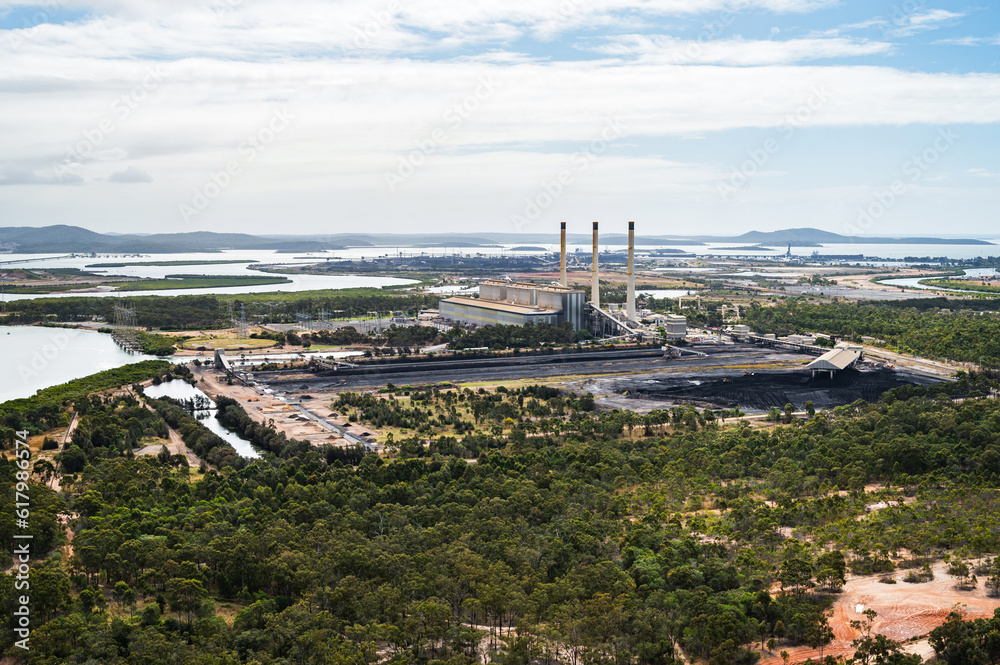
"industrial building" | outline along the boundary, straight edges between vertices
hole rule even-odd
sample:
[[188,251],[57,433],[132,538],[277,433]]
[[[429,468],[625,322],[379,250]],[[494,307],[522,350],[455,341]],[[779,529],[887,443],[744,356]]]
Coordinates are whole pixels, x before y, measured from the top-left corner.
[[863,347],[839,341],[832,350],[824,354],[807,365],[806,368],[811,370],[814,378],[818,372],[828,372],[832,379],[836,372],[844,370],[854,365],[863,358]]
[[[628,245],[627,292],[624,317],[619,320],[601,309],[600,300],[598,253],[598,222],[593,222],[593,252],[591,273],[591,303],[586,304],[584,291],[571,288],[567,285],[566,224],[561,222],[560,275],[559,284],[541,285],[488,279],[480,284],[479,298],[455,297],[445,299],[439,302],[440,316],[446,320],[475,325],[545,323],[561,324],[568,321],[575,330],[594,329],[600,334],[607,329],[614,329],[616,334],[639,334],[634,326],[637,322],[635,291],[634,245],[634,222],[629,222]],[[673,321],[668,329],[670,337],[683,337],[686,333],[686,319],[679,317],[681,321]]]
[[685,316],[672,314],[668,314],[663,318],[662,326],[665,330],[666,338],[681,339],[686,338],[687,332],[687,324]]
[[569,321],[575,330],[586,329],[585,292],[558,285],[541,286],[533,284],[509,282],[502,280],[487,280],[480,284],[479,298],[454,297],[439,301],[440,316],[448,320],[477,325],[500,324],[524,325],[528,323],[541,323],[560,324]]

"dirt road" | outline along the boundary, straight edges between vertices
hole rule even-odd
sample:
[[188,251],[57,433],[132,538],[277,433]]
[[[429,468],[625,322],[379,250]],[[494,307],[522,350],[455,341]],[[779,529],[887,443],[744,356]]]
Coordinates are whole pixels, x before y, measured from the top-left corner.
[[904,355],[881,348],[865,345],[864,353],[868,356],[893,363],[898,367],[905,368],[946,378],[953,378],[959,369],[975,369],[973,365],[965,363],[949,362],[943,362],[920,357]]
[[[203,460],[199,457],[186,445],[181,436],[176,430],[168,426],[169,443],[165,445],[167,449],[172,455],[183,455],[186,457],[189,467],[198,468],[203,464]],[[134,455],[138,456],[159,454],[162,444],[153,444],[134,451]],[[143,406],[151,411],[155,410],[142,399],[133,393],[130,388],[128,390],[139,402]],[[210,465],[205,462],[206,467],[211,468],[215,468]]]

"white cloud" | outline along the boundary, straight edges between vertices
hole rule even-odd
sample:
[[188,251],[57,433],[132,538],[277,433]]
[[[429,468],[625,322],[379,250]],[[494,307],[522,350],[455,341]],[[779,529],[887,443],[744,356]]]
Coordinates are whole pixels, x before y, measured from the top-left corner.
[[891,22],[888,32],[893,37],[903,37],[937,29],[945,25],[955,23],[957,19],[964,17],[965,13],[959,13],[937,9],[919,13],[910,14],[897,23]]
[[862,22],[845,25],[839,28],[837,32],[846,31],[876,29],[885,37],[905,37],[920,33],[937,29],[953,23],[967,15],[961,12],[953,12],[941,9],[924,9],[921,4],[915,2],[911,4],[905,4],[898,6],[887,16],[876,17]]
[[978,168],[972,168],[966,169],[965,174],[971,176],[979,178],[996,179],[1000,179],[1000,173],[992,172],[988,169],[976,167]]
[[996,35],[991,37],[978,37],[968,36],[964,37],[938,40],[933,43],[937,44],[941,44],[967,46],[990,45],[1000,45],[1000,35]]
[[[30,30],[9,30],[8,40],[19,45],[63,43],[95,57],[137,57],[174,58],[199,56],[259,60],[282,55],[350,55],[451,50],[474,44],[506,44],[526,36],[548,40],[577,29],[637,28],[667,17],[703,17],[708,21],[740,12],[767,11],[777,15],[810,12],[837,4],[835,0],[507,0],[503,2],[435,0],[363,0],[359,1],[299,0],[272,2],[264,0],[183,0],[167,4],[133,0],[63,0],[60,7],[87,12],[86,17],[72,23],[40,25]],[[26,6],[37,2],[13,3]]]
[[113,172],[108,178],[108,182],[125,184],[144,183],[149,183],[153,182],[152,176],[148,173],[134,166],[128,166],[125,170]]
[[69,174],[65,177],[59,178],[55,174],[41,173],[14,163],[0,164],[0,186],[11,185],[77,185],[83,183],[83,179],[74,174]]
[[[837,36],[760,41],[732,37],[700,41],[642,35],[653,30],[665,32],[675,16],[685,25],[725,21],[728,8],[777,14],[808,12],[837,4],[826,0],[524,0],[458,3],[444,0],[334,2],[245,0],[232,10],[212,11],[226,0],[179,0],[168,5],[140,0],[64,1],[68,8],[90,10],[77,22],[0,33],[0,141],[8,164],[1,167],[0,208],[12,218],[40,221],[62,218],[71,209],[81,222],[133,230],[137,218],[159,226],[178,222],[177,207],[235,158],[241,171],[196,224],[223,229],[237,223],[265,231],[277,220],[293,220],[303,232],[326,227],[332,215],[340,224],[395,230],[414,224],[467,225],[470,219],[501,226],[574,151],[584,150],[609,118],[620,117],[626,136],[590,167],[552,210],[590,218],[620,213],[623,192],[639,213],[655,218],[676,204],[679,218],[692,225],[703,218],[698,206],[717,203],[716,184],[728,171],[650,153],[649,142],[696,138],[710,144],[719,131],[772,127],[821,89],[827,99],[809,120],[809,128],[1000,123],[1000,75],[986,73],[930,74],[883,67],[801,65],[819,59],[880,56],[891,52],[892,44]],[[426,162],[393,194],[383,176],[437,131],[445,132]],[[605,40],[601,53],[581,55],[569,40],[555,45],[552,60],[543,59],[547,42],[576,29],[631,35]],[[276,108],[287,108],[296,119],[253,159],[241,154],[241,144],[264,129]],[[155,63],[163,69],[163,80],[139,100],[131,96]],[[807,217],[794,192],[776,190],[767,195],[795,199],[795,204],[767,208]],[[48,187],[41,198],[26,184],[86,183],[77,187]],[[486,79],[496,81],[496,92],[480,100],[474,92]],[[108,188],[97,182],[145,181],[143,188]],[[69,153],[81,155],[61,179],[55,173]],[[916,20],[913,25],[936,25],[952,19],[938,14]]]
[[736,66],[752,66],[795,63],[812,60],[886,54],[892,50],[892,45],[884,42],[873,42],[843,38],[820,39],[816,38],[791,39],[783,41],[745,40],[741,38],[709,41],[683,40],[667,36],[626,35],[614,38],[593,50],[607,55],[626,56],[639,56],[645,60],[683,65],[688,64],[720,64]]
[[912,26],[930,26],[949,21],[965,16],[964,13],[953,12],[941,9],[933,9],[925,12],[912,14],[909,18],[909,24]]

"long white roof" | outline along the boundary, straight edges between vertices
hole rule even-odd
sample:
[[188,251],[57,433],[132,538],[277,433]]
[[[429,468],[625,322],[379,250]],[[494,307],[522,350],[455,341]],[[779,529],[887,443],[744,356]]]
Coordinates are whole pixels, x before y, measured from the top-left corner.
[[807,365],[807,369],[822,370],[843,370],[852,365],[860,359],[863,351],[863,347],[840,342],[830,351],[821,356]]

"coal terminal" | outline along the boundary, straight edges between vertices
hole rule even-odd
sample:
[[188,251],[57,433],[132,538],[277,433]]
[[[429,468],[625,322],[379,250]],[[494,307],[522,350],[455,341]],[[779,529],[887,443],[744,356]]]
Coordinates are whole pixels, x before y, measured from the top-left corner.
[[391,382],[397,385],[491,383],[534,380],[550,385],[561,385],[576,393],[593,392],[607,408],[624,408],[643,411],[689,403],[704,408],[738,408],[747,412],[767,412],[772,406],[782,409],[790,402],[800,411],[809,400],[819,409],[849,404],[860,399],[875,403],[884,392],[902,386],[927,386],[942,379],[902,370],[867,365],[837,373],[832,379],[826,373],[815,377],[803,365],[814,357],[787,350],[742,344],[700,346],[683,352],[682,358],[667,357],[658,349],[580,350],[481,358],[441,357],[412,357],[359,363],[355,366],[326,371],[319,368],[254,372],[254,380],[282,393],[374,389]]
[[884,368],[870,369],[850,369],[836,373],[832,379],[826,374],[814,378],[808,370],[757,370],[741,372],[717,371],[690,376],[660,374],[654,377],[637,377],[610,382],[610,389],[619,394],[627,393],[630,397],[653,402],[662,402],[665,407],[683,404],[714,408],[737,408],[749,412],[765,412],[774,407],[782,409],[790,402],[798,410],[804,409],[806,402],[811,401],[816,409],[830,408],[852,403],[858,400],[874,403],[887,391],[904,386],[926,386],[938,383],[940,379]]

